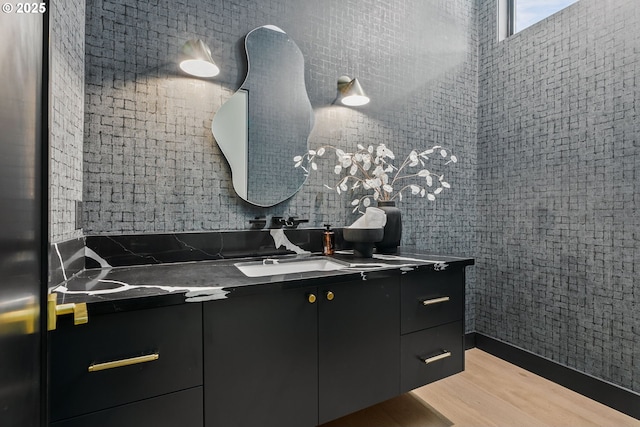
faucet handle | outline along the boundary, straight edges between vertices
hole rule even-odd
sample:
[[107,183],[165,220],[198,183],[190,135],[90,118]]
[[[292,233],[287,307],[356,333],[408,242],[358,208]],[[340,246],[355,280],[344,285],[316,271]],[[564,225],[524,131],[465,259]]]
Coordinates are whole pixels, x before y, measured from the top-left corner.
[[300,219],[299,220],[297,216],[290,216],[286,221],[286,226],[290,228],[297,228],[298,225],[302,223],[306,223],[310,221],[307,219]]
[[276,229],[282,228],[286,221],[280,216],[272,216],[270,220],[269,228]]
[[253,219],[249,220],[249,222],[251,226],[251,228],[256,229],[263,229],[266,224],[266,217],[262,216],[258,216]]

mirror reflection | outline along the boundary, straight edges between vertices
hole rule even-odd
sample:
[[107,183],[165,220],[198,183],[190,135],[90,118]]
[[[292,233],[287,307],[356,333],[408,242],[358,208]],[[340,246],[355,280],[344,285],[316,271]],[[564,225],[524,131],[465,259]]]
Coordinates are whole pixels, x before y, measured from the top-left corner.
[[247,76],[240,88],[217,112],[212,123],[212,130],[215,138],[230,166],[235,191],[243,199],[255,205],[267,207],[277,204],[293,196],[304,183],[306,178],[303,170],[293,168],[292,153],[299,153],[308,151],[308,138],[313,126],[313,111],[307,94],[304,77],[304,59],[300,50],[284,31],[275,26],[261,26],[248,33],[245,39],[248,68]]

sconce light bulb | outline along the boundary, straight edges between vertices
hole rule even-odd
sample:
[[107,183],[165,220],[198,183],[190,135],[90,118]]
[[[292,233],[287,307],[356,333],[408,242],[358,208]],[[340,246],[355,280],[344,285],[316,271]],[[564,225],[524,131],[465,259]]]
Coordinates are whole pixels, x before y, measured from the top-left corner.
[[182,47],[181,51],[182,53],[181,58],[180,67],[184,72],[197,77],[213,77],[219,74],[220,70],[211,57],[211,52],[208,46],[200,39],[193,39],[186,42]]
[[180,63],[180,68],[185,72],[191,75],[199,77],[213,77],[219,74],[220,70],[215,64],[207,61],[196,59],[188,59],[190,60],[185,60]]
[[347,96],[342,98],[341,100],[342,104],[349,106],[360,106],[368,104],[370,102],[370,98],[366,96],[358,95],[350,95],[352,96]]
[[370,99],[364,92],[357,78],[352,79],[347,76],[341,76],[338,80],[338,99],[343,105],[355,107],[364,105],[369,103]]

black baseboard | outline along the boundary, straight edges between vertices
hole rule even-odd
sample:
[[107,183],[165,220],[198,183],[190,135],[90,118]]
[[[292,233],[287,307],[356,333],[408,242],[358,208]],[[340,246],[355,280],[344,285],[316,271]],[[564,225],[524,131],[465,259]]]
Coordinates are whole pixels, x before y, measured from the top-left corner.
[[486,352],[556,383],[637,419],[640,419],[640,394],[634,392],[560,364],[510,344],[484,335],[480,333],[473,332],[465,334],[465,345],[467,349],[475,347]]
[[465,350],[468,350],[476,347],[476,334],[475,332],[465,333]]

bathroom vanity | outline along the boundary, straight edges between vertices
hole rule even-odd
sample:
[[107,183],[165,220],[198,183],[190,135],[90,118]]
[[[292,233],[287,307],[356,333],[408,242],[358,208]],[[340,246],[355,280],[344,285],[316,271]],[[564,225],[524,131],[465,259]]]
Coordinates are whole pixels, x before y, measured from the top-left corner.
[[[429,256],[414,253],[385,258],[352,261],[354,256],[344,253],[334,258],[350,266],[343,269],[246,277],[236,266],[238,259],[87,270],[65,284],[60,300],[66,303],[88,303],[89,323],[75,326],[70,318],[60,318],[57,329],[51,332],[51,425],[57,427],[96,427],[152,425],[156,427],[278,426],[313,427],[464,370],[464,298],[465,266],[473,264],[473,259]],[[296,262],[296,256],[287,256],[283,262]]]

